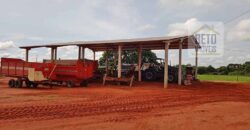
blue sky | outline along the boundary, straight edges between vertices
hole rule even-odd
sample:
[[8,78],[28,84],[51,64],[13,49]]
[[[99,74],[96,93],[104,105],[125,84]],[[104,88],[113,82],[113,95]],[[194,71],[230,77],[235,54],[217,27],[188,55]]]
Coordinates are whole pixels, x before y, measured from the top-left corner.
[[[225,65],[229,63],[242,63],[250,59],[249,48],[250,50],[250,13],[237,17],[238,16],[250,9],[250,0],[222,0],[218,1],[214,0],[0,0],[0,57],[11,57],[24,58],[24,52],[17,47],[20,45],[43,44],[57,42],[75,41],[80,40],[97,40],[110,39],[133,38],[161,36],[166,36],[170,34],[181,33],[180,28],[185,28],[190,24],[194,25],[202,21],[207,21],[224,22],[225,34],[224,53],[222,57],[212,58],[199,58],[199,65],[212,65],[216,66]],[[31,50],[30,59],[33,61],[49,58],[49,50],[45,48]],[[58,51],[60,58],[77,58],[77,49],[71,51],[76,47],[65,47]],[[173,49],[170,53],[170,60],[172,64],[177,64],[177,60],[178,52]],[[187,57],[185,50],[183,60],[184,64],[194,64],[194,58]],[[91,51],[86,51],[87,59],[92,57]],[[155,51],[159,57],[163,57],[163,51]],[[98,58],[102,53],[97,53]]]

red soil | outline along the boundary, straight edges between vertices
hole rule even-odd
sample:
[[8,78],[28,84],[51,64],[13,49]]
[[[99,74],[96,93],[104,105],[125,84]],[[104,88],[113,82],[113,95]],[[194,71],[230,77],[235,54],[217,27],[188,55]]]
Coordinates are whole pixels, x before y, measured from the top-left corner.
[[53,89],[42,87],[36,89],[24,88],[7,88],[8,78],[0,80],[0,129],[90,129],[178,129],[250,129],[250,84],[222,83],[203,82],[199,83],[195,83],[191,86],[178,86],[173,84],[167,89],[163,89],[163,84],[146,82],[142,83],[135,83],[135,86],[131,88],[126,86],[117,86],[111,85],[105,86],[95,83],[90,83],[88,88],[77,87],[75,88],[57,87]]

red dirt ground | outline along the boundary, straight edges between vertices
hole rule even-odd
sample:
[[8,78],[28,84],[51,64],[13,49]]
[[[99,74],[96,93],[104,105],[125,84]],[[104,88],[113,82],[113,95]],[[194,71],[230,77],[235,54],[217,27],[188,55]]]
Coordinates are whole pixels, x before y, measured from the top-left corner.
[[250,84],[246,84],[202,82],[195,83],[191,86],[178,86],[173,84],[167,89],[163,89],[163,84],[150,82],[136,83],[134,87],[130,88],[126,86],[119,86],[111,85],[103,86],[97,83],[90,83],[87,88],[78,87],[74,88],[58,87],[52,89],[45,87],[40,87],[35,89],[27,88],[7,88],[8,78],[0,79],[0,130],[17,129],[106,129],[151,129],[160,129],[164,130],[169,129],[195,129],[200,130],[229,129],[233,130],[238,129],[250,130]]

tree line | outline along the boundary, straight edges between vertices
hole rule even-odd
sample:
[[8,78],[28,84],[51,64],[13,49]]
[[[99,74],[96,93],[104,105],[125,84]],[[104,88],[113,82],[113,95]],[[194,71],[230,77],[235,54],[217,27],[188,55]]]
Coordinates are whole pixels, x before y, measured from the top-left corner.
[[211,65],[207,66],[199,66],[198,69],[198,74],[206,74],[223,75],[243,75],[250,76],[250,61],[249,61],[247,62],[246,62],[242,64],[228,64],[227,66],[223,66],[216,68]]

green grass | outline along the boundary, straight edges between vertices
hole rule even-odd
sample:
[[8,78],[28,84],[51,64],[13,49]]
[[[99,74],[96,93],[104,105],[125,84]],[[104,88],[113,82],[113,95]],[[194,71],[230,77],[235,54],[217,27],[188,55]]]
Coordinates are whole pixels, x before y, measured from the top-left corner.
[[250,76],[238,76],[238,80],[237,81],[237,76],[235,75],[198,75],[198,80],[199,78],[202,82],[202,80],[205,81],[203,80],[208,81],[220,81],[235,82],[250,82]]

